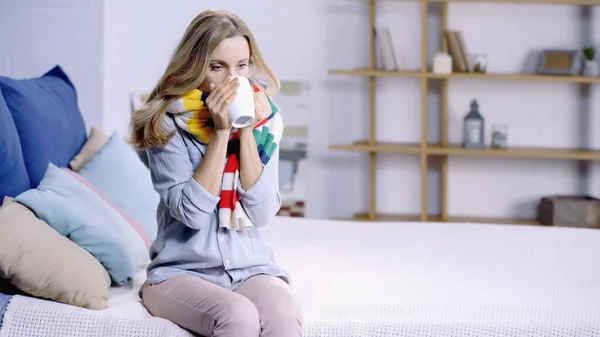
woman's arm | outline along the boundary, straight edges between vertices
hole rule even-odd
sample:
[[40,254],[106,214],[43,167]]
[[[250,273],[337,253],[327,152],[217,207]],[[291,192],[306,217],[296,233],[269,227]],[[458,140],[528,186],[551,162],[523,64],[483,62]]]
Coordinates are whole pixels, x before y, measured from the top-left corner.
[[263,166],[257,148],[255,138],[253,134],[254,125],[264,119],[269,117],[273,111],[279,111],[278,107],[268,98],[264,90],[264,86],[257,81],[253,80],[254,84],[259,86],[259,91],[254,93],[254,98],[256,119],[254,123],[250,126],[243,128],[238,131],[240,136],[240,177],[243,189],[248,190],[256,181],[262,172]]
[[230,131],[225,129],[215,131],[207,147],[206,152],[198,168],[194,174],[194,179],[214,196],[218,196],[221,185],[226,156],[227,147]]
[[253,134],[253,130],[249,128],[244,128],[239,130],[240,140],[240,178],[243,190],[249,190],[256,182],[263,171],[263,166],[258,151],[255,138]]
[[240,200],[248,216],[255,227],[260,227],[266,225],[278,212],[281,206],[281,201],[279,187],[279,174],[278,170],[279,158],[279,149],[277,148],[270,159],[267,164],[263,166],[260,160],[252,132],[240,132],[240,179],[241,185],[238,189]]
[[[172,216],[191,228],[199,230],[209,223],[210,217],[214,211],[220,199],[217,195],[220,186],[227,141],[222,141],[220,136],[216,135],[208,146],[205,155],[195,172],[181,133],[177,132],[169,141],[166,146],[147,149],[150,170],[154,187],[169,210]],[[168,130],[175,130],[175,125],[172,119],[167,117],[165,123]]]

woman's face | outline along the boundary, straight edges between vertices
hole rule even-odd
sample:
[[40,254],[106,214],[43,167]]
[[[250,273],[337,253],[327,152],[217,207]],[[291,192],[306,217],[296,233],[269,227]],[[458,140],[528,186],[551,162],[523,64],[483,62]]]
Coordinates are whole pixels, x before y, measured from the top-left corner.
[[209,66],[206,77],[201,87],[201,91],[207,91],[211,83],[217,84],[221,82],[229,76],[249,76],[249,62],[250,54],[248,42],[244,36],[237,36],[236,37],[228,38],[222,41],[215,49],[210,56],[209,61]]

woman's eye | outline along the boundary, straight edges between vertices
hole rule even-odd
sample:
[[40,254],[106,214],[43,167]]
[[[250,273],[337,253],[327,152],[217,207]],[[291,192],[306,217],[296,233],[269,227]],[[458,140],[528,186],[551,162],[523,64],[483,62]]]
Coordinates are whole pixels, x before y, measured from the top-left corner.
[[243,68],[247,67],[247,64],[241,64],[240,63],[239,68],[243,69]]
[[211,65],[211,70],[216,71],[222,69],[222,66],[218,65],[213,65],[212,67]]

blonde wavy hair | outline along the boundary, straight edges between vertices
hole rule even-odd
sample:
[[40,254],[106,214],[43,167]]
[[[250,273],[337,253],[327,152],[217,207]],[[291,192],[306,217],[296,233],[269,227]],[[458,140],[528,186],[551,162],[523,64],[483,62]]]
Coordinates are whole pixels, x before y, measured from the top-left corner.
[[191,22],[171,58],[166,70],[142,107],[134,112],[130,123],[131,133],[130,141],[138,150],[144,150],[148,148],[164,146],[176,132],[164,130],[163,121],[167,108],[172,101],[192,90],[200,87],[205,79],[209,66],[210,56],[216,47],[225,39],[238,36],[244,36],[248,42],[250,51],[250,68],[255,77],[261,77],[262,81],[267,82],[267,94],[272,95],[278,91],[280,85],[279,80],[262,56],[254,37],[247,25],[236,15],[228,11],[211,9],[202,12]]

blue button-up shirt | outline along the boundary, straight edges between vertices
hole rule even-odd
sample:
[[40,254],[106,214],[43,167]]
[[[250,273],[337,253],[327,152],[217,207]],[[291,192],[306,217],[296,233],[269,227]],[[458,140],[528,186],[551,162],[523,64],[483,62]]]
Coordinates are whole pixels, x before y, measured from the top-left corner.
[[213,195],[201,186],[193,177],[205,153],[207,146],[185,131],[176,126],[171,116],[167,115],[164,120],[166,129],[175,133],[166,146],[151,148],[146,151],[154,187],[161,197],[157,212],[158,231],[157,236],[150,249],[150,263],[147,269],[147,283],[154,284],[161,282],[175,275],[186,273],[194,275],[223,287],[233,290],[249,277],[259,274],[265,274],[277,276],[289,282],[288,274],[275,263],[273,253],[270,247],[260,235],[260,227],[267,225],[275,216],[281,205],[278,180],[279,149],[276,151],[253,186],[246,191],[241,188],[241,182],[237,184],[240,201],[255,228],[245,231],[234,231],[219,227],[218,207],[219,197]]

